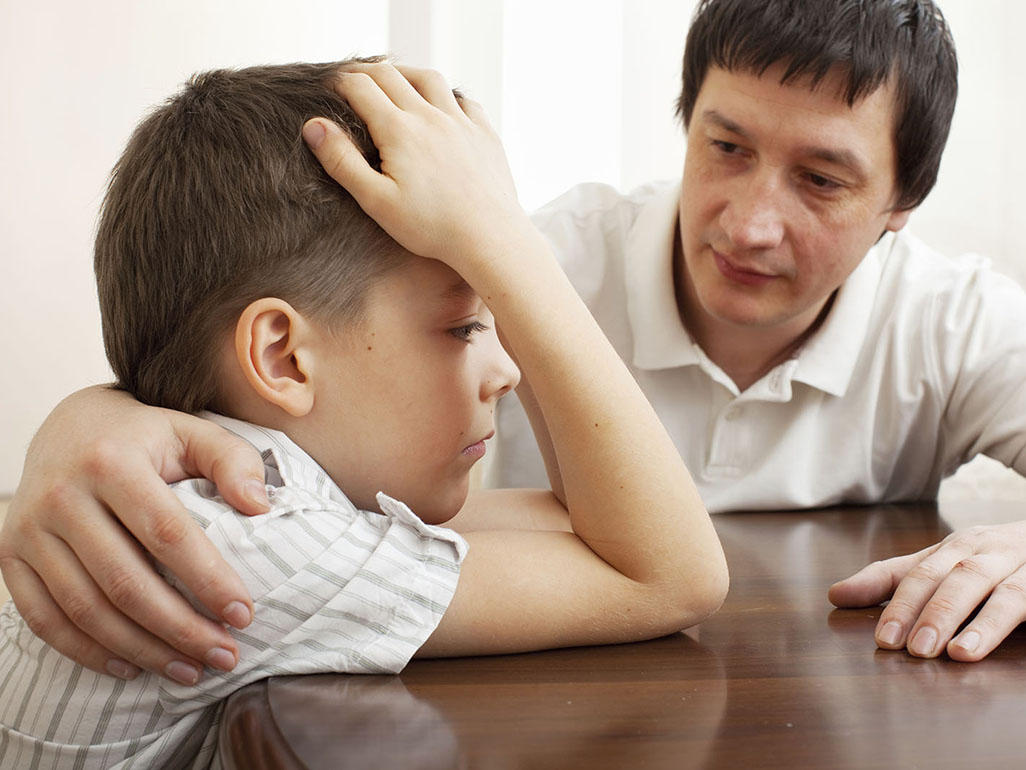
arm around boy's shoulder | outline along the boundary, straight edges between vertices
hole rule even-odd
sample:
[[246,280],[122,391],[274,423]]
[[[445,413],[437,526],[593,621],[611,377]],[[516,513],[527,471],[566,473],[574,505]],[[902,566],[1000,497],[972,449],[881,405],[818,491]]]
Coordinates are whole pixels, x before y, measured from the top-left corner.
[[[466,546],[462,538],[450,530],[423,524],[404,504],[382,495],[378,499],[384,513],[362,511],[333,493],[329,498],[313,490],[287,486],[267,487],[272,509],[261,517],[245,517],[216,497],[216,489],[207,481],[198,478],[174,485],[175,492],[246,584],[254,599],[254,618],[248,628],[232,632],[239,646],[239,662],[233,671],[203,678],[195,688],[166,683],[169,710],[195,696],[196,687],[209,696],[222,698],[247,683],[271,675],[326,672],[393,673],[400,671],[440,621],[455,591]],[[199,606],[174,576],[162,571],[171,584]]]

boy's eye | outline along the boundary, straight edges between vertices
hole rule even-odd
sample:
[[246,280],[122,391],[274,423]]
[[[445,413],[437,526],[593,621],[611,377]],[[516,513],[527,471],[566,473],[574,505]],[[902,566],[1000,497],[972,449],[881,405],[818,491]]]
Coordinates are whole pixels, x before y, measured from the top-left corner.
[[451,329],[448,332],[461,341],[469,342],[472,336],[476,333],[488,331],[489,327],[478,321],[475,321],[469,324]]

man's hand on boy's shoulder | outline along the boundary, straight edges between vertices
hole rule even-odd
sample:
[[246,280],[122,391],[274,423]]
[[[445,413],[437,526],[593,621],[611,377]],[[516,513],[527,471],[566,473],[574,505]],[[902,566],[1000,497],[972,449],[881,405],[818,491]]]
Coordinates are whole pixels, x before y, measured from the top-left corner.
[[130,678],[144,668],[183,681],[199,676],[204,664],[231,669],[238,649],[226,628],[199,615],[155,571],[141,549],[145,549],[177,575],[214,615],[237,627],[249,624],[253,606],[244,585],[185,511],[166,483],[200,475],[213,479],[228,502],[250,515],[267,509],[261,458],[250,446],[212,423],[174,411],[144,407],[125,394],[103,386],[74,393],[57,407],[38,432],[29,449],[23,475],[0,534],[0,568],[14,602],[31,629],[60,652],[93,670]]
[[[855,574],[831,587],[828,598],[838,607],[862,607],[875,605],[890,599],[878,622],[875,634],[878,645],[886,649],[906,649],[915,656],[935,657],[946,651],[949,656],[960,661],[978,661],[994,650],[1026,617],[1026,520],[1007,524],[973,527],[953,533],[939,543],[916,553],[872,563]],[[979,612],[960,630],[961,624],[971,617],[979,606]]]

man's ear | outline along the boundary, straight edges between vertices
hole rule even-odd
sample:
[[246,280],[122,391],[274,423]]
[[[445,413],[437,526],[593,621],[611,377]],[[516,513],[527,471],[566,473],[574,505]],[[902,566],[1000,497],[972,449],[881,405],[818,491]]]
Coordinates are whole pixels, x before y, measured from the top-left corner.
[[302,417],[309,413],[314,403],[314,387],[310,377],[314,360],[313,349],[314,331],[307,320],[288,303],[278,298],[261,298],[248,305],[240,315],[235,328],[234,347],[237,361],[247,382],[260,397],[294,417]]
[[914,209],[910,208],[892,211],[888,219],[885,230],[895,232],[900,230],[906,225],[908,220]]

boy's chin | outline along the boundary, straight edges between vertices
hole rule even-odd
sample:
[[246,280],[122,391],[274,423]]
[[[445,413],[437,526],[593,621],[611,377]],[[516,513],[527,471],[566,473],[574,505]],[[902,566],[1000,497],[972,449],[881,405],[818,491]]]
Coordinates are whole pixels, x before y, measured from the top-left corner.
[[429,499],[412,500],[403,500],[420,519],[427,524],[436,525],[443,525],[457,515],[462,508],[466,501],[469,487],[469,482],[458,485],[450,485],[445,489],[439,488],[436,494],[431,495]]

